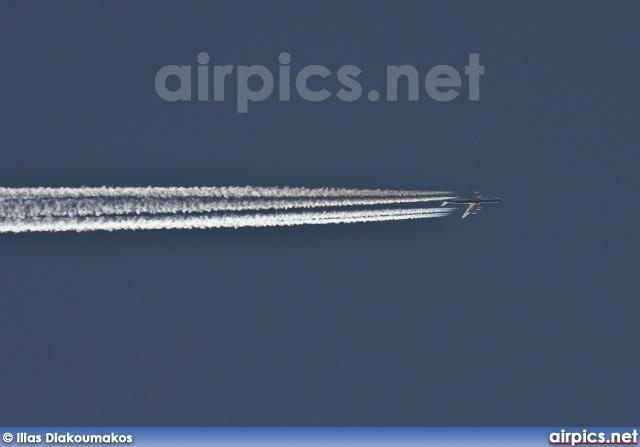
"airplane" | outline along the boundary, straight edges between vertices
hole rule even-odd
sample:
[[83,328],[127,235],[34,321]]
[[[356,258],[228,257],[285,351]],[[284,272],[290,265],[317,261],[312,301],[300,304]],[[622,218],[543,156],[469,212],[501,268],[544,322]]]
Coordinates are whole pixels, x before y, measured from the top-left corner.
[[467,185],[467,188],[469,192],[470,198],[469,200],[461,199],[453,199],[444,201],[441,206],[444,206],[448,204],[468,204],[469,206],[461,218],[466,218],[469,214],[475,214],[481,209],[480,205],[483,203],[493,203],[502,202],[503,200],[499,198],[484,198],[480,195],[478,190],[473,189],[471,186]]

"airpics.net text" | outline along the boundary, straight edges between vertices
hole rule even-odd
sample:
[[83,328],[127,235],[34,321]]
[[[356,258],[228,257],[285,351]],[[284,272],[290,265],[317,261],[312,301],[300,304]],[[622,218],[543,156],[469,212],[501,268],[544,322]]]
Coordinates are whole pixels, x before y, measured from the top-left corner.
[[[191,101],[193,97],[198,101],[225,101],[225,89],[229,94],[229,87],[225,85],[225,80],[235,78],[237,90],[236,99],[238,113],[248,113],[249,102],[261,102],[270,97],[274,90],[276,83],[272,71],[264,65],[219,65],[209,66],[210,58],[209,53],[201,52],[197,57],[198,64],[195,71],[190,65],[167,65],[159,69],[155,78],[155,89],[160,98],[166,101]],[[314,102],[324,101],[333,96],[326,79],[334,74],[330,69],[322,65],[309,65],[302,68],[293,77],[291,71],[291,56],[285,51],[278,56],[277,85],[278,101],[291,101],[292,82],[299,97],[307,101]],[[457,90],[463,86],[462,77],[457,69],[449,65],[437,65],[427,71],[423,81],[425,91],[432,100],[443,102],[454,100],[461,93]],[[411,101],[418,101],[420,96],[420,76],[418,70],[410,65],[391,65],[386,67],[386,101],[398,101],[399,83],[406,84],[406,100]],[[363,89],[357,78],[363,71],[355,65],[343,65],[335,72],[336,78],[341,87],[334,95],[340,100],[347,102],[357,101],[362,95]],[[468,65],[464,66],[464,72],[468,79],[468,101],[480,101],[480,78],[485,72],[478,53],[470,53]],[[367,94],[368,100],[374,102],[380,100],[380,93],[373,88]]]

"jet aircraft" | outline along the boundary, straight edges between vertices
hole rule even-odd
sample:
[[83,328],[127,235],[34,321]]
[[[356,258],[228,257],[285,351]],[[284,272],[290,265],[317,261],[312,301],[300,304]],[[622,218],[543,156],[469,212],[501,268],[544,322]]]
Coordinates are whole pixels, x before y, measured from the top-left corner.
[[478,190],[473,189],[471,186],[467,185],[467,188],[469,192],[470,199],[454,199],[446,200],[442,203],[442,207],[448,204],[467,204],[469,205],[462,217],[463,218],[467,217],[470,214],[476,214],[481,208],[481,203],[493,203],[502,202],[502,199],[498,198],[484,198],[480,195]]

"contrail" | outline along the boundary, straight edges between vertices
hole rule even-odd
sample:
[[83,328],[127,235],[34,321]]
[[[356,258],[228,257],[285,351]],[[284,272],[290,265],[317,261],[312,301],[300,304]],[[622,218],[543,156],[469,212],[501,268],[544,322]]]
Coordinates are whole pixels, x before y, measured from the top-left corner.
[[452,194],[448,191],[423,191],[328,188],[254,187],[245,187],[102,187],[56,188],[12,188],[0,187],[0,198],[35,199],[41,198],[100,197],[203,197],[231,199],[254,198],[298,198],[339,197],[404,197],[442,195]]
[[447,196],[388,197],[355,198],[351,197],[337,198],[263,199],[225,199],[196,196],[162,197],[125,197],[56,198],[0,199],[0,218],[11,219],[20,219],[42,217],[74,217],[112,215],[196,213],[223,211],[238,211],[278,209],[282,210],[327,207],[362,206],[442,201],[453,197]]
[[112,231],[119,230],[166,229],[195,229],[224,228],[286,226],[309,224],[349,223],[429,218],[447,216],[451,210],[447,208],[417,208],[415,209],[385,209],[379,210],[295,212],[275,213],[234,214],[183,216],[122,216],[53,218],[49,217],[8,221],[0,221],[0,232],[41,232],[76,231],[80,232],[102,230]]
[[[306,209],[389,205],[441,201],[453,198],[448,191],[373,190],[320,188],[234,187],[208,187],[180,188],[176,187],[120,188],[103,187],[97,188],[0,188],[0,232],[49,231],[76,231],[165,228],[204,228],[295,225],[305,224],[361,222],[447,216],[449,209],[433,208],[301,212]],[[296,212],[260,213],[265,210],[290,210]]]

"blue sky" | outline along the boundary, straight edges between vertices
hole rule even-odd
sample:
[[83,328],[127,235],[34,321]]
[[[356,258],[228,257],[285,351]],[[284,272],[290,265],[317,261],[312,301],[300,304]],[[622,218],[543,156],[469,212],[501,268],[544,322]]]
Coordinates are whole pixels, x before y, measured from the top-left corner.
[[[637,3],[573,2],[361,2],[138,2],[134,4],[87,1],[74,3],[3,3],[0,7],[0,113],[0,176],[3,186],[284,186],[453,190],[464,195],[467,181],[486,195],[505,199],[472,217],[328,226],[227,230],[1,235],[0,263],[3,367],[1,420],[10,425],[623,425],[637,422],[638,257],[637,253],[638,65]],[[363,86],[384,86],[386,65],[413,64],[422,76],[434,65],[449,64],[462,72],[470,53],[479,53],[484,69],[478,101],[433,102],[422,92],[418,102],[355,101],[281,102],[274,96],[238,115],[235,102],[164,102],[154,91],[155,74],[166,64],[193,65],[202,50],[210,54],[210,65],[264,65],[276,69],[280,52],[290,53],[292,71],[310,64],[359,66]]]

